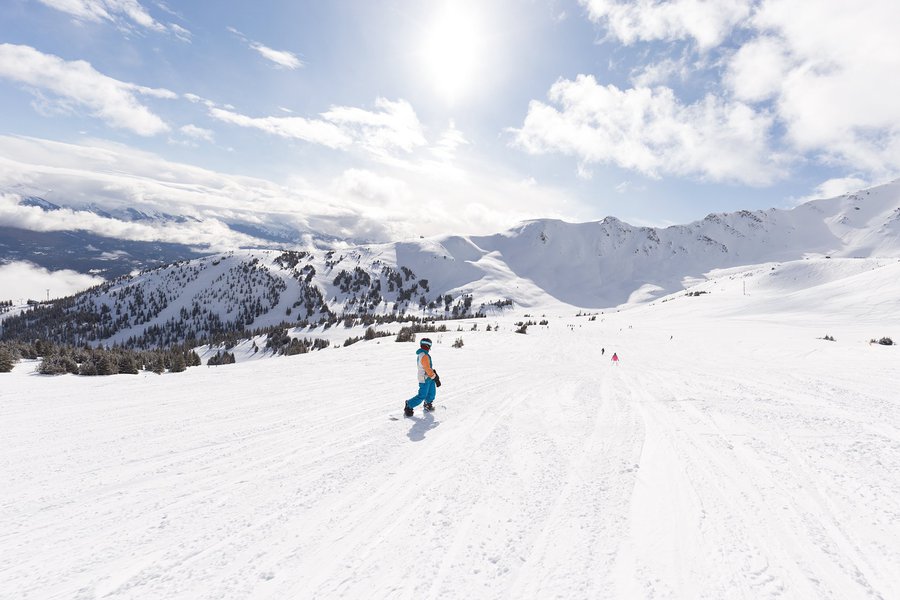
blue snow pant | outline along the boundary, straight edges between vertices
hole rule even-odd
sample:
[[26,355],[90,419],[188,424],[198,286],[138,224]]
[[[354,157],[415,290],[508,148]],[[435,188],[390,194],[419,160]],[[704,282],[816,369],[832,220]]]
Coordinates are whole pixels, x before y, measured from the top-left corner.
[[433,402],[436,395],[436,387],[433,379],[426,379],[425,383],[419,383],[418,395],[406,401],[406,405],[410,408],[414,408],[423,402]]

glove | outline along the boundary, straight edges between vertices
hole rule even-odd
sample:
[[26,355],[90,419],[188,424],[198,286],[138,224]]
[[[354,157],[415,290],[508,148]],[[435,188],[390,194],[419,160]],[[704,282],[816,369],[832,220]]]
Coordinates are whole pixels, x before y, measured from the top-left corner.
[[441,381],[439,376],[437,372],[435,370],[435,376],[434,378],[436,388],[441,386]]

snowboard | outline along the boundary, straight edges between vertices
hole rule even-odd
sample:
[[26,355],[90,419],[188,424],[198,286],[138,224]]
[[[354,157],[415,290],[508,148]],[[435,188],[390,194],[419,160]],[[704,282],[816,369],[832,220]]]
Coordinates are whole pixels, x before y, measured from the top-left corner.
[[[394,421],[398,421],[407,419],[411,419],[415,417],[415,415],[409,416],[403,415],[399,416],[393,415],[389,415],[389,420]],[[439,408],[442,409],[447,408],[443,405],[434,405],[434,411],[422,411],[426,414],[431,413],[436,413]]]

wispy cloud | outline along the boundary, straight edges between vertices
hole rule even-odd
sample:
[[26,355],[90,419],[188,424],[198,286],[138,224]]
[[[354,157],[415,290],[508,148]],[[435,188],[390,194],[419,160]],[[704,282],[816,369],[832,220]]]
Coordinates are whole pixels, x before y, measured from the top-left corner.
[[390,101],[384,98],[377,98],[375,102],[376,110],[368,110],[356,107],[341,106],[332,108],[321,115],[324,119],[340,127],[358,143],[374,154],[385,155],[397,150],[409,152],[426,144],[423,128],[412,106],[405,100]]
[[254,128],[279,137],[302,140],[335,149],[349,150],[353,148],[362,150],[375,157],[387,158],[398,152],[407,154],[427,144],[422,125],[411,105],[404,100],[392,101],[379,97],[375,102],[376,111],[356,107],[340,106],[332,107],[317,118],[312,119],[296,116],[278,116],[252,117],[214,106],[210,108],[209,115],[221,121],[243,127]]
[[[170,99],[178,96],[169,90],[148,88],[117,80],[102,74],[85,61],[67,61],[57,56],[43,53],[29,46],[0,44],[0,77],[25,85],[43,100],[53,103],[56,108],[64,112],[76,112],[80,109],[116,128],[127,129],[143,136],[151,136],[168,131],[170,126],[137,99],[141,95]],[[55,98],[45,99],[43,93],[53,94]]]
[[277,50],[269,47],[261,43],[248,38],[240,31],[232,27],[228,27],[227,30],[239,38],[252,49],[258,53],[264,58],[279,67],[294,70],[303,67],[304,63],[295,53],[284,50]]
[[58,11],[64,12],[81,21],[99,22],[106,21],[114,24],[121,29],[131,29],[135,26],[158,32],[170,31],[178,37],[186,41],[190,41],[190,31],[176,24],[165,25],[154,19],[143,5],[136,0],[37,0],[43,4]]
[[352,142],[352,138],[334,124],[321,120],[298,117],[252,117],[216,107],[210,109],[210,116],[223,122],[243,127],[257,129],[273,135],[285,138],[301,140],[325,146],[331,148],[348,148]]
[[438,140],[431,149],[432,154],[438,159],[444,161],[451,161],[456,157],[458,149],[463,146],[469,144],[469,142],[461,131],[456,128],[455,122],[451,120],[446,130],[443,132]]
[[208,142],[214,142],[214,134],[212,130],[202,128],[192,124],[188,124],[179,128],[179,131],[186,136],[195,140],[200,140]]

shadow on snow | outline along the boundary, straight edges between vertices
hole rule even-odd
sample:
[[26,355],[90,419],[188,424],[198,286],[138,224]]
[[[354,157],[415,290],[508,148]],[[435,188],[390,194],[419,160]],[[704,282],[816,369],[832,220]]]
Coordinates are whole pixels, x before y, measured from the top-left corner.
[[427,412],[421,417],[413,416],[408,418],[415,421],[409,431],[408,436],[411,441],[416,442],[424,440],[427,432],[437,427],[440,423],[434,419],[433,413]]

